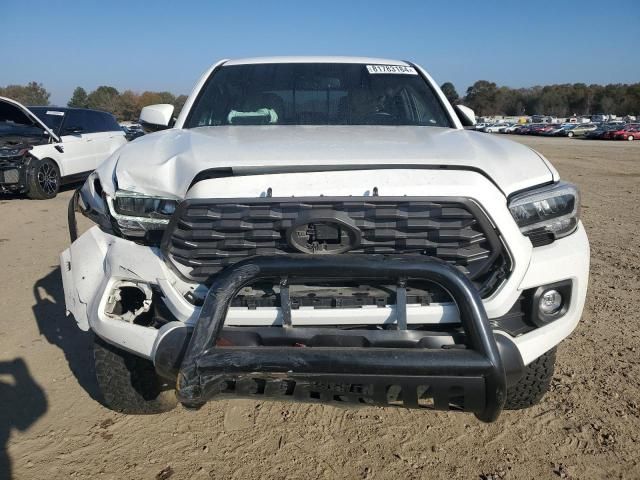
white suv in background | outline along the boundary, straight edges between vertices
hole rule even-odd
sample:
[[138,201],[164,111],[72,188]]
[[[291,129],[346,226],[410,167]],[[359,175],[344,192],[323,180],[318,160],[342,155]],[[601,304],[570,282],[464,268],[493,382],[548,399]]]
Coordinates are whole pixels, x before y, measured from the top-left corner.
[[118,148],[126,143],[126,139],[114,116],[106,112],[84,109],[49,107],[26,107],[19,103],[8,98],[0,97],[0,192],[9,193],[26,193],[30,198],[43,199],[55,197],[61,185],[83,179]]

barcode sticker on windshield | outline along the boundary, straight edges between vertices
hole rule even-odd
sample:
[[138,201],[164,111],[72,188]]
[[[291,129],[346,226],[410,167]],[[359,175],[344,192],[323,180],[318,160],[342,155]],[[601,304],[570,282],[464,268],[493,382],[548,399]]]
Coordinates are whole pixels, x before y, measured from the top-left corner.
[[409,66],[391,65],[366,65],[367,69],[370,74],[398,74],[417,75],[417,71],[413,67]]
[[47,115],[64,116],[64,112],[58,111],[47,110],[46,113]]

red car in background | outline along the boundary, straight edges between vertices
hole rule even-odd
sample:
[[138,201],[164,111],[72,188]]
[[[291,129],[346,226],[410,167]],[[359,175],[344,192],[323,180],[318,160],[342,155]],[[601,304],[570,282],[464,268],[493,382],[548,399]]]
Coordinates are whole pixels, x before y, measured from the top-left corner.
[[543,127],[537,130],[536,133],[540,135],[547,135],[551,132],[559,128],[561,126],[558,124],[548,124]]
[[532,135],[541,135],[543,132],[548,126],[547,124],[540,124],[536,125],[532,125],[528,133]]
[[629,124],[617,129],[608,131],[603,134],[602,139],[608,139],[625,140],[632,141],[636,139],[640,140],[640,124]]

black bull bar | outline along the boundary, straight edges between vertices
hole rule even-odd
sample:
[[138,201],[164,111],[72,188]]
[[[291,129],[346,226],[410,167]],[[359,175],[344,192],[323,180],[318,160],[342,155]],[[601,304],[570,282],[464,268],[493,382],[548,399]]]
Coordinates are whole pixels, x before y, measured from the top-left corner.
[[[389,257],[374,255],[291,255],[254,257],[230,266],[217,275],[205,299],[201,312],[181,361],[177,381],[177,396],[185,406],[197,408],[214,397],[226,398],[230,396],[271,397],[282,400],[329,402],[350,402],[362,405],[377,405],[444,410],[455,409],[473,412],[480,420],[488,422],[495,420],[505,404],[507,379],[500,352],[477,289],[461,272],[441,260],[422,257]],[[398,285],[396,306],[397,330],[387,330],[376,333],[392,336],[407,330],[406,311],[406,281],[423,280],[438,284],[449,293],[458,307],[465,344],[449,348],[415,348],[332,346],[226,346],[221,336],[230,302],[242,288],[259,280],[273,280],[280,285],[283,327],[267,327],[290,333],[306,327],[292,326],[288,284],[296,282],[356,279]]]

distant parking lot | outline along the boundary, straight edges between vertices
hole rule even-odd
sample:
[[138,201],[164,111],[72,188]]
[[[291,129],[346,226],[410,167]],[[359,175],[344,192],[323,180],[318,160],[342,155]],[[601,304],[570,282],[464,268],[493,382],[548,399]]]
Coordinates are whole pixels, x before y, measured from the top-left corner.
[[511,123],[502,121],[495,123],[480,123],[475,126],[475,130],[487,133],[494,133],[518,135],[577,138],[592,140],[618,140],[629,141],[640,140],[640,123],[633,121],[588,122],[576,123],[563,122],[525,123]]

